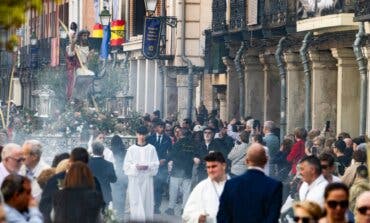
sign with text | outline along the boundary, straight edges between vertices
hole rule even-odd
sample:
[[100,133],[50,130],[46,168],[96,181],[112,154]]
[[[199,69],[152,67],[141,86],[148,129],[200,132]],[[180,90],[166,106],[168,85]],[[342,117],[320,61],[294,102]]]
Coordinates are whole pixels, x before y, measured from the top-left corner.
[[150,59],[154,59],[158,58],[159,54],[160,43],[161,27],[161,19],[157,17],[146,17],[145,20],[143,44],[142,48],[142,52],[145,58]]

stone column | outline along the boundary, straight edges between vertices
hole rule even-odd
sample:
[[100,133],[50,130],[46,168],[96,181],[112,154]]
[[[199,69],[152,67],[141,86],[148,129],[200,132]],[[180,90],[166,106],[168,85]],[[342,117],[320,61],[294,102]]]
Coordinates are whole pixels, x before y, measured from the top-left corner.
[[214,95],[213,93],[214,91],[212,83],[212,75],[210,74],[205,74],[207,75],[203,75],[203,82],[204,80],[203,87],[204,85],[203,92],[203,102],[206,107],[209,113],[210,111],[211,113],[212,107],[213,109]]
[[227,113],[227,99],[226,92],[224,91],[220,92],[219,93],[218,91],[217,96],[220,102],[220,119],[224,121],[228,120],[227,119],[228,114]]
[[280,118],[280,80],[279,71],[273,54],[261,54],[260,57],[261,63],[263,64],[264,78],[264,95],[263,100],[264,116],[263,120],[265,121],[270,120],[274,121],[279,126]]
[[136,76],[137,74],[136,83],[136,111],[140,112],[144,112],[145,106],[145,78],[146,62],[144,58],[145,57],[138,57],[137,60],[137,71]]
[[305,94],[305,88],[303,68],[299,55],[299,53],[293,52],[288,52],[284,54],[286,63],[287,79],[287,133],[293,133],[296,127],[304,127],[304,114],[305,106],[304,108]]
[[359,136],[359,124],[360,88],[360,77],[358,68],[354,53],[352,48],[334,48],[331,49],[333,57],[337,59],[338,74],[337,75],[338,80],[337,87],[337,126],[336,131],[337,133],[344,132],[348,132],[352,136]]
[[[187,109],[188,97],[187,99],[188,91],[188,77],[189,76],[180,74],[181,75],[177,75],[177,79],[178,97],[178,110],[177,108],[178,116],[178,120],[183,120],[181,119],[187,118]],[[193,114],[192,120],[194,120],[195,116],[195,109],[194,111],[195,105],[194,106],[195,99],[195,95],[196,97],[195,91],[197,84],[197,75],[193,75],[193,84],[194,82],[193,89],[193,103],[192,108],[193,106],[193,110],[192,114]]]
[[237,73],[235,69],[235,64],[233,60],[232,60],[228,57],[224,57],[223,59],[223,63],[224,63],[227,69],[227,81],[226,96],[225,101],[226,99],[226,114],[223,120],[225,121],[229,121],[233,118],[238,118],[240,117],[239,110],[239,78]]
[[145,68],[145,89],[142,90],[145,91],[145,102],[144,111],[145,113],[149,113],[151,114],[154,110],[154,99],[156,95],[155,88],[155,73],[157,72],[155,69],[155,61],[153,60],[144,60],[146,61]]
[[178,102],[178,91],[176,83],[176,75],[171,75],[165,71],[165,75],[164,82],[165,80],[164,87],[164,117],[167,117],[171,115],[176,114],[178,105],[177,100]]
[[257,50],[252,49],[248,49],[244,56],[242,60],[244,66],[245,84],[245,95],[246,93],[245,100],[246,98],[245,107],[245,112],[246,116],[251,116],[257,119],[262,121],[264,112],[263,107],[264,77],[263,68],[260,62],[259,58],[259,54]]
[[178,120],[181,120],[186,117],[187,101],[187,96],[186,98],[188,88],[187,83],[188,83],[186,75],[177,75],[177,83],[176,83],[178,91],[178,105],[177,109],[178,115]]
[[336,126],[337,96],[337,75],[336,62],[332,56],[330,50],[324,51],[318,51],[314,50],[309,52],[310,59],[312,62],[312,123],[312,128],[317,128],[321,130],[324,128],[326,121],[331,121],[331,128],[334,132],[336,130]]
[[[154,75],[154,100],[153,102],[154,106],[154,110],[158,109],[161,110],[162,96],[163,85],[162,80],[162,74],[160,69],[160,65],[161,61],[156,60],[155,62]],[[162,110],[161,112],[163,112]]]

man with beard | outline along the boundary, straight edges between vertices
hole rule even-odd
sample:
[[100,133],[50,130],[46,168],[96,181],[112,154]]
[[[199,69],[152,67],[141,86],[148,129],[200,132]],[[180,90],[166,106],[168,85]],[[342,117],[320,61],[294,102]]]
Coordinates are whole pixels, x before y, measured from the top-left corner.
[[[74,32],[70,37],[70,44],[66,48],[67,58],[66,56],[67,70],[67,87],[66,91],[68,100],[72,99],[72,96],[81,100],[86,99],[88,90],[90,89],[92,84],[94,73],[86,68],[86,65],[89,57],[90,51],[89,47],[88,40],[90,33],[88,30],[82,30],[76,35]],[[77,78],[77,76],[91,76],[87,78]],[[74,86],[78,86],[81,85],[81,88]]]

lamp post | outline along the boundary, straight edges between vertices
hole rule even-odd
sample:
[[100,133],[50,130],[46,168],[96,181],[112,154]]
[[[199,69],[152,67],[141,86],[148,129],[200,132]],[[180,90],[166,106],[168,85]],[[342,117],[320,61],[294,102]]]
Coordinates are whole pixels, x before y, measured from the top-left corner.
[[68,34],[66,30],[61,26],[60,25],[59,32],[59,40],[60,44],[59,57],[59,62],[61,65],[65,65],[65,53],[67,40]]
[[109,11],[105,5],[103,8],[103,9],[99,15],[101,23],[104,26],[108,26],[110,24],[111,16],[110,12]]
[[145,4],[146,11],[148,12],[150,16],[153,15],[156,9],[157,4],[157,0],[144,0]]
[[66,39],[67,37],[67,32],[61,25],[59,28],[59,35],[60,39]]
[[34,33],[33,31],[30,38],[30,42],[32,46],[38,45],[37,44],[37,39],[35,31]]
[[31,47],[30,46],[31,60],[31,66],[32,68],[36,68],[38,64],[37,56],[38,50],[38,45],[37,47],[38,42],[35,31],[33,31],[30,37],[30,41]]

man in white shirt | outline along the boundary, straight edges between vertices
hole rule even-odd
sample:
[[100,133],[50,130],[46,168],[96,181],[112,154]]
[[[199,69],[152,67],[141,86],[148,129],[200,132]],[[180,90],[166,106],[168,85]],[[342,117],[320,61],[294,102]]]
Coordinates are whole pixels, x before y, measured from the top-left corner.
[[206,166],[208,178],[200,182],[193,190],[190,195],[184,208],[182,218],[185,222],[190,223],[217,222],[216,216],[218,211],[219,199],[222,193],[227,177],[225,170],[226,170],[226,161],[221,152],[214,152],[207,155],[204,159],[206,162]]
[[4,146],[4,147],[1,154],[2,160],[0,164],[0,185],[1,185],[4,179],[10,174],[14,174],[18,173],[24,161],[23,152],[19,144],[9,143]]
[[307,200],[312,201],[318,203],[322,207],[324,207],[324,193],[325,189],[328,184],[328,182],[322,174],[321,164],[319,159],[315,156],[311,155],[303,158],[300,162],[300,173],[302,177],[303,182],[299,190],[299,197],[301,202]]
[[39,212],[37,201],[32,197],[31,192],[31,182],[27,177],[15,174],[10,174],[5,178],[1,187],[1,191],[4,197],[4,207],[6,214],[6,219],[9,223],[13,222],[20,223],[43,223],[43,217],[40,211]]
[[25,159],[24,164],[21,168],[19,172],[19,174],[27,177],[30,179],[32,188],[32,196],[38,201],[40,200],[41,196],[42,190],[37,182],[37,179],[43,170],[50,168],[50,166],[41,159],[42,151],[42,145],[40,141],[36,140],[26,140],[22,147],[23,151],[23,155]]

